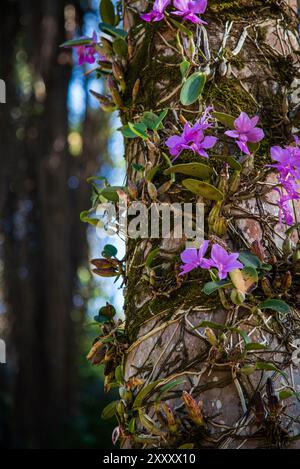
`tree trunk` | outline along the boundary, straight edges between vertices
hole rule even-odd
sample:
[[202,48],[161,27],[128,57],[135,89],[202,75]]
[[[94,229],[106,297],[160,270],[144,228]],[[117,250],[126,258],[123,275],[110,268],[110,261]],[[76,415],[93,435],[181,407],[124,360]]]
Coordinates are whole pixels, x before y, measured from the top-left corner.
[[[1,62],[0,75],[7,83],[7,103],[0,106],[1,137],[0,146],[0,191],[1,235],[5,237],[1,252],[5,265],[3,290],[8,313],[6,317],[9,330],[6,337],[8,353],[7,367],[9,371],[8,391],[12,396],[10,420],[11,445],[19,447],[45,447],[62,445],[61,436],[70,423],[74,408],[79,325],[72,317],[74,294],[77,290],[77,269],[87,258],[86,228],[79,220],[80,211],[88,205],[89,193],[85,178],[96,170],[98,163],[98,139],[86,139],[84,154],[74,159],[68,149],[68,122],[67,93],[72,70],[69,53],[58,48],[66,39],[65,19],[66,7],[77,7],[80,13],[79,2],[44,0],[37,3],[23,0],[2,2],[2,14],[5,19],[1,34]],[[68,186],[71,177],[78,177],[79,188],[75,191]],[[8,54],[7,43],[12,48]],[[28,89],[24,91],[27,82]]]
[[[209,1],[205,19],[209,23],[204,29],[185,24],[192,30],[195,48],[193,69],[202,71],[208,76],[200,105],[182,106],[179,100],[181,81],[179,62],[193,53],[185,35],[181,32],[183,55],[176,40],[176,28],[171,21],[147,24],[139,19],[139,13],[146,11],[148,2],[128,0],[124,2],[125,29],[129,30],[130,49],[133,53],[127,72],[127,103],[136,80],[141,79],[136,105],[122,115],[123,123],[133,122],[145,111],[157,112],[170,108],[159,142],[145,142],[141,139],[125,139],[128,180],[135,182],[138,177],[131,163],[152,167],[166,164],[163,155],[165,137],[179,132],[181,116],[194,123],[205,105],[213,105],[215,110],[236,116],[243,110],[251,116],[259,114],[266,137],[252,162],[244,165],[238,190],[233,196],[228,190],[220,215],[227,219],[227,231],[222,240],[235,252],[251,249],[254,241],[259,241],[264,248],[266,261],[274,264],[271,281],[281,280],[286,270],[293,271],[293,283],[288,302],[294,307],[283,322],[269,310],[247,309],[247,302],[241,306],[229,305],[216,294],[207,297],[201,290],[208,280],[206,273],[197,271],[179,279],[179,254],[184,248],[184,240],[168,239],[129,240],[127,244],[127,282],[125,294],[126,329],[130,344],[125,359],[125,380],[128,387],[136,377],[144,383],[134,390],[135,395],[156,379],[168,384],[178,378],[185,382],[174,387],[161,399],[171,405],[176,422],[173,432],[165,407],[158,409],[154,402],[155,392],[149,388],[141,402],[139,413],[127,399],[127,410],[120,418],[122,430],[122,447],[154,447],[177,448],[186,443],[198,448],[215,448],[300,447],[300,403],[296,396],[283,401],[280,408],[272,409],[266,383],[270,377],[276,390],[287,389],[297,392],[300,388],[299,366],[291,358],[299,337],[299,277],[293,265],[285,259],[282,251],[285,229],[279,227],[275,191],[265,195],[262,189],[263,165],[269,163],[269,150],[272,145],[284,145],[291,142],[291,131],[299,122],[298,100],[299,70],[296,15],[284,0]],[[245,354],[242,340],[236,329],[247,332],[252,342],[259,343],[266,341],[271,351],[253,351]],[[177,182],[161,199],[167,202],[182,202],[190,200]],[[221,183],[228,187],[232,181],[232,174],[218,164],[212,183],[217,186]],[[203,321],[208,321],[232,328],[223,330],[223,334],[213,329],[214,339],[209,339],[206,327],[193,328]],[[144,264],[148,254],[157,246],[161,250],[154,263],[155,269],[150,285],[149,270]],[[245,367],[256,366],[257,362],[271,363],[277,368],[245,374]],[[194,412],[183,404],[182,391],[187,391],[200,406]],[[214,203],[205,200],[205,231],[208,238],[208,218]],[[265,299],[260,287],[253,294],[260,302]],[[167,179],[160,179],[159,173],[152,181],[158,187]],[[131,418],[135,419],[135,432],[127,430]],[[151,199],[144,187],[143,197],[150,205]],[[210,240],[218,240],[215,233],[209,232]],[[286,373],[287,381],[276,369]],[[275,181],[272,173],[267,180]],[[299,210],[297,205],[296,214],[299,222]],[[181,162],[192,161],[183,157]]]

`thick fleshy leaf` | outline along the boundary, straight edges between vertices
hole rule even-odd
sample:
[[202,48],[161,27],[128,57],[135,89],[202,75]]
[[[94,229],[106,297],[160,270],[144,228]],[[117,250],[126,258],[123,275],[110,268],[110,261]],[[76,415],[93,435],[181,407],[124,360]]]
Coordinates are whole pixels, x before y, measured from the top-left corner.
[[143,387],[137,395],[135,399],[133,404],[133,408],[136,409],[141,407],[145,398],[151,393],[153,392],[156,387],[161,381],[162,380],[157,380]]
[[195,162],[191,162],[193,163],[181,164],[175,165],[169,168],[164,171],[164,175],[168,175],[176,173],[184,174],[186,175],[195,177],[201,179],[209,179],[212,173],[212,168],[204,164]]
[[202,291],[207,295],[210,295],[220,289],[221,289],[232,286],[231,285],[231,283],[225,280],[220,281],[210,282],[209,282],[205,284],[205,285]]
[[186,60],[183,60],[180,64],[180,69],[183,80],[185,78],[189,70],[190,66],[190,62]]
[[203,91],[206,81],[206,77],[203,73],[199,72],[195,72],[189,77],[183,85],[180,96],[180,101],[184,106],[188,106],[196,102],[200,96]]
[[134,124],[130,122],[128,124],[130,130],[134,133],[139,137],[145,140],[149,138],[148,137],[147,131],[146,133],[147,128],[142,122]]
[[241,251],[239,255],[239,261],[246,267],[251,267],[255,269],[257,269],[261,268],[262,264],[258,257],[251,253],[247,251]]
[[127,125],[119,129],[125,138],[130,138],[130,139],[138,137],[136,133],[132,131],[128,125]]
[[73,40],[72,40],[65,42],[64,43],[59,46],[61,47],[74,47],[83,46],[91,44],[92,40],[90,39],[81,38]]
[[189,37],[191,37],[193,36],[193,32],[185,26],[183,25],[185,24],[180,23],[174,19],[170,17],[169,16],[169,21],[175,25],[177,29],[181,31]]
[[128,54],[128,47],[127,43],[123,38],[119,37],[118,37],[114,40],[113,45],[113,50],[116,55],[121,58],[127,58]]
[[258,343],[256,343],[252,342],[254,343],[249,343],[245,345],[245,349],[248,351],[263,350],[267,347],[266,346],[262,344]]
[[111,0],[101,0],[100,5],[100,14],[102,21],[112,26],[114,26],[116,21],[115,12],[114,6]]
[[219,155],[215,155],[214,158],[226,162],[231,168],[235,170],[240,171],[242,170],[242,166],[235,158],[231,156]]
[[259,309],[269,309],[280,313],[284,313],[286,314],[290,312],[291,311],[290,307],[287,303],[282,300],[276,299],[269,299],[262,302],[264,303],[259,304]]
[[110,244],[106,244],[108,245],[105,245],[103,251],[103,255],[107,256],[108,257],[115,257],[117,255],[118,251],[116,247]]
[[213,112],[213,116],[222,124],[226,127],[229,128],[234,128],[234,122],[236,119],[236,118],[228,114],[220,112]]
[[127,32],[125,31],[114,27],[109,24],[103,22],[99,24],[99,26],[100,30],[109,35],[113,37],[119,37],[123,39],[125,39],[127,36]]
[[273,364],[268,362],[257,362],[256,365],[255,364],[257,370],[273,371],[278,373],[282,375],[283,377],[287,378],[287,377],[286,373],[285,373],[279,369]]
[[157,249],[153,249],[148,255],[145,262],[145,267],[150,268],[152,264],[152,263],[156,257],[160,252],[160,248],[155,248]]
[[102,411],[101,415],[102,419],[106,420],[110,419],[115,416],[116,410],[116,406],[118,402],[119,401],[112,401],[114,402],[110,402]]
[[200,181],[193,179],[187,179],[182,182],[182,183],[185,188],[193,193],[203,197],[209,200],[221,201],[225,198],[224,197],[223,193],[218,189],[210,184]]
[[115,203],[119,202],[119,198],[118,193],[119,190],[126,191],[127,191],[127,188],[126,187],[116,186],[111,186],[101,189],[99,194],[105,198],[106,199]]

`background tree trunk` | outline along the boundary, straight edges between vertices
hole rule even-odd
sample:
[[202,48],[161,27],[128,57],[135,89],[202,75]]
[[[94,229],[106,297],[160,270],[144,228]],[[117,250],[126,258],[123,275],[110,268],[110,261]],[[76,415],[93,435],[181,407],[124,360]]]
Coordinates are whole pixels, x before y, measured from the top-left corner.
[[[1,378],[1,395],[6,390],[11,397],[10,429],[6,427],[2,436],[13,435],[11,446],[39,448],[62,444],[61,436],[73,415],[76,389],[79,328],[81,323],[72,320],[73,297],[77,290],[76,276],[78,267],[87,259],[86,227],[79,220],[80,211],[88,206],[90,193],[85,179],[96,171],[98,164],[99,143],[96,131],[93,138],[86,139],[83,155],[73,158],[68,149],[68,122],[67,93],[72,71],[70,53],[58,48],[66,39],[66,7],[73,8],[80,21],[81,14],[80,3],[61,0],[43,0],[39,2],[23,1],[2,1],[1,12],[3,20],[0,35],[1,64],[0,75],[7,83],[7,104],[0,106],[0,182],[1,242],[2,258],[5,266],[3,287],[8,313],[5,318],[9,328],[6,339],[8,348],[7,376]],[[99,114],[95,125],[95,116],[89,113],[84,129],[99,126]],[[78,179],[78,190],[71,190],[69,178]],[[73,16],[73,29],[77,25]],[[3,441],[4,447],[10,442]]]
[[[174,273],[179,271],[179,254],[184,248],[184,240],[165,239],[160,241],[148,239],[128,242],[127,272],[128,280],[125,297],[125,311],[130,344],[125,363],[125,379],[140,378],[147,384],[163,378],[168,382],[180,377],[186,382],[173,388],[168,398],[178,421],[176,433],[166,431],[160,422],[149,393],[143,402],[142,412],[153,418],[156,430],[138,420],[134,439],[126,430],[122,442],[123,447],[160,447],[175,448],[190,442],[196,447],[233,448],[281,447],[287,445],[298,449],[300,404],[295,397],[284,402],[284,409],[275,417],[266,407],[266,379],[271,376],[276,390],[286,387],[282,375],[269,371],[257,371],[248,376],[242,373],[243,359],[240,354],[240,337],[226,332],[221,350],[211,346],[203,328],[196,331],[194,326],[205,320],[240,328],[249,333],[254,343],[266,340],[276,353],[252,354],[253,360],[274,361],[278,367],[286,372],[290,388],[298,392],[300,388],[299,367],[291,361],[293,345],[299,336],[299,276],[294,272],[292,300],[294,308],[281,332],[275,334],[265,325],[272,321],[271,313],[265,312],[259,317],[243,308],[224,309],[216,294],[208,297],[200,291],[207,279],[202,272],[195,272],[180,282]],[[208,22],[206,39],[205,29],[187,26],[194,31],[195,59],[198,68],[207,74],[208,79],[203,96],[203,104],[215,106],[215,110],[237,116],[242,110],[251,115],[259,114],[267,137],[255,157],[254,165],[244,169],[240,187],[235,197],[228,195],[222,207],[222,214],[230,222],[225,240],[234,252],[250,249],[253,242],[259,240],[262,244],[268,259],[276,255],[278,270],[281,276],[287,268],[282,257],[283,230],[277,225],[278,209],[269,203],[276,202],[275,191],[265,197],[259,185],[252,181],[261,174],[262,166],[269,162],[269,150],[272,145],[285,145],[291,141],[291,130],[299,124],[298,100],[299,84],[299,69],[297,33],[298,20],[287,2],[279,0],[242,0],[238,2],[210,0],[205,18]],[[176,28],[163,22],[137,27],[141,22],[137,14],[146,11],[148,2],[128,0],[124,2],[125,26],[129,31],[131,44],[134,54],[127,71],[128,97],[137,79],[141,80],[140,89],[135,108],[121,116],[124,122],[133,121],[144,111],[157,111],[170,107],[165,130],[178,128],[180,114],[194,123],[200,110],[198,105],[185,110],[179,103],[181,77],[178,65],[183,59],[176,43]],[[129,179],[135,182],[137,175],[131,166],[132,162],[150,166],[164,164],[162,156],[163,140],[154,149],[140,139],[126,140],[126,157]],[[193,424],[184,411],[181,395],[184,388],[200,403],[206,424],[200,428]],[[160,255],[156,263],[156,281],[151,286],[144,277],[150,272],[143,266],[148,254],[156,247],[160,248]],[[164,197],[165,202],[188,201],[174,187]],[[206,231],[208,215],[213,205],[206,201]],[[186,39],[183,45],[187,57],[189,48]],[[222,177],[216,176],[213,185],[218,185]],[[154,179],[157,188],[165,181]],[[296,206],[297,221],[300,211]],[[223,174],[220,166],[218,174]]]

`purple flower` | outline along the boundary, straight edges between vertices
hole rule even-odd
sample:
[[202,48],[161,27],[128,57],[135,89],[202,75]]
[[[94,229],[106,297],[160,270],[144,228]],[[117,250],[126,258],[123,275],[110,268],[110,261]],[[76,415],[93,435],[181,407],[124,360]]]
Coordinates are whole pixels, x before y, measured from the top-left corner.
[[205,136],[203,131],[213,126],[209,121],[210,117],[211,119],[210,112],[211,108],[207,108],[204,113],[200,120],[199,120],[191,127],[189,123],[185,123],[183,132],[181,136],[172,136],[167,139],[166,144],[168,147],[171,155],[175,157],[173,161],[180,155],[183,150],[190,150],[195,152],[202,156],[207,158],[209,156],[205,150],[213,147],[217,143],[217,138],[212,136]]
[[182,272],[178,275],[183,275],[191,271],[196,268],[200,267],[204,269],[210,269],[210,262],[208,259],[204,259],[204,257],[208,248],[209,243],[206,239],[202,244],[199,250],[192,248],[187,249],[181,253],[181,260],[185,264],[181,266]]
[[271,157],[277,163],[267,166],[275,168],[278,172],[278,183],[281,187],[275,189],[280,195],[277,202],[279,209],[279,223],[282,224],[283,218],[286,224],[291,225],[294,223],[294,218],[292,209],[290,203],[291,201],[300,199],[299,186],[297,181],[300,177],[300,152],[298,146],[288,146],[284,148],[277,146],[271,147]]
[[247,145],[248,142],[252,143],[256,143],[260,141],[264,138],[264,133],[262,129],[256,127],[260,117],[256,116],[251,119],[246,113],[242,112],[238,118],[234,122],[235,130],[227,131],[224,133],[228,136],[235,139],[237,144],[243,153],[249,155],[251,154]]
[[182,16],[184,20],[188,20],[194,23],[203,24],[208,24],[196,15],[203,14],[207,7],[207,0],[174,0],[173,3],[176,10],[171,13],[177,16]]
[[217,244],[214,244],[211,251],[211,258],[210,263],[211,267],[216,267],[218,270],[218,275],[221,280],[226,278],[228,273],[236,269],[243,269],[243,264],[237,260],[239,254],[237,253],[228,254],[226,250]]
[[142,19],[147,22],[155,21],[156,22],[161,21],[164,17],[164,11],[166,8],[171,2],[171,0],[155,0],[154,4],[153,5],[153,9],[148,13],[140,15],[141,19]]
[[213,148],[216,143],[218,139],[216,137],[212,136],[206,136],[202,133],[204,132],[199,132],[195,140],[190,146],[191,149],[196,153],[203,157],[208,158],[209,156],[205,150]]
[[[88,44],[77,46],[70,46],[74,48],[75,48],[76,52],[78,56],[78,64],[82,66],[85,62],[86,63],[92,64],[96,62],[96,58],[95,56],[99,55],[95,48],[97,44],[97,35],[95,31],[94,30],[93,36],[92,38],[84,37],[81,39],[90,40],[90,43]],[[106,58],[102,57],[101,57],[102,60]]]
[[290,204],[291,201],[294,200],[289,194],[284,194],[281,189],[276,188],[275,189],[280,195],[280,196],[277,202],[279,209],[279,224],[282,225],[283,218],[287,225],[293,225],[294,223],[294,217],[292,208]]

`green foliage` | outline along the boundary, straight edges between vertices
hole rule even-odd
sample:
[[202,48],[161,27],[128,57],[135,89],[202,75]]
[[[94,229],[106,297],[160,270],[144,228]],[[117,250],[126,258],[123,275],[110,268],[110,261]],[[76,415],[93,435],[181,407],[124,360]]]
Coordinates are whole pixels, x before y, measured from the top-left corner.
[[206,77],[203,73],[199,72],[194,72],[185,82],[181,90],[180,99],[181,103],[185,106],[189,106],[197,101],[202,93],[206,82]]
[[114,6],[112,1],[110,0],[101,0],[100,3],[100,15],[104,23],[106,23],[112,26],[114,26],[116,22],[116,19]]
[[221,201],[225,198],[222,192],[214,186],[208,183],[192,179],[187,179],[182,181],[182,183],[185,188],[191,192],[204,198],[210,200]]

